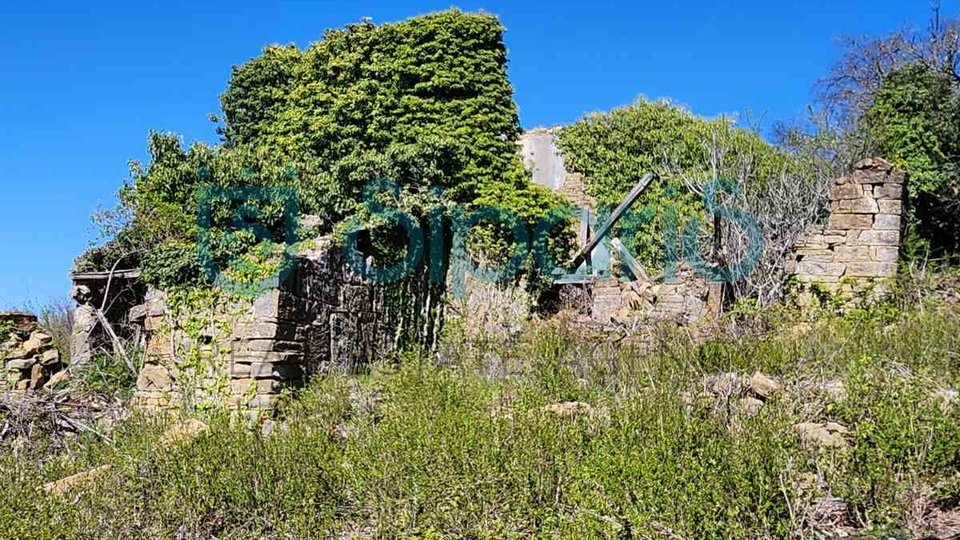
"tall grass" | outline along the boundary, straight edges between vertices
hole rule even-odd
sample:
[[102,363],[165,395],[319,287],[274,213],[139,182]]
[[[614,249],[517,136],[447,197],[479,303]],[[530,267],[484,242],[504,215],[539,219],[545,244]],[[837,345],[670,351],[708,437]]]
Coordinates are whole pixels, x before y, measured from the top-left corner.
[[[268,436],[215,411],[202,418],[212,429],[192,443],[160,449],[156,439],[176,419],[137,414],[105,439],[83,434],[65,449],[45,447],[43,441],[0,441],[0,538],[62,538],[307,539],[318,538],[667,538],[676,539],[799,538],[838,524],[888,536],[922,531],[915,500],[923,495],[932,504],[959,496],[960,439],[958,406],[932,394],[960,383],[960,313],[952,307],[899,316],[895,322],[869,316],[812,321],[802,327],[766,321],[777,330],[760,334],[744,332],[695,343],[682,332],[663,330],[652,343],[613,342],[556,324],[536,324],[513,343],[448,335],[442,365],[414,354],[358,377],[332,375],[318,380],[281,408],[278,426]],[[742,407],[746,391],[707,392],[717,373],[752,374],[759,370],[777,379],[783,387],[753,416]],[[836,421],[850,429],[845,448],[820,449],[800,440],[795,423]],[[56,499],[37,493],[39,484],[105,464],[114,465],[105,477]],[[816,511],[818,501],[832,496],[847,501],[848,514],[827,524]],[[546,406],[573,401],[587,404],[570,414],[556,414]],[[822,390],[824,381],[843,382],[843,398]]]

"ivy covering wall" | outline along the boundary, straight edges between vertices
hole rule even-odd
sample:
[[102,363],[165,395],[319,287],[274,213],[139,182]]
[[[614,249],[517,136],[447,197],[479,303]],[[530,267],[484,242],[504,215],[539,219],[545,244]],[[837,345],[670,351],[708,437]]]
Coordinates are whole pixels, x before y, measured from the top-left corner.
[[[422,217],[429,206],[459,204],[499,204],[512,209],[531,225],[550,208],[564,203],[561,197],[533,184],[520,162],[516,140],[521,131],[507,69],[504,28],[494,16],[461,12],[455,9],[391,24],[375,25],[367,21],[324,32],[322,39],[303,51],[292,45],[266,47],[261,55],[235,68],[222,96],[221,142],[213,146],[199,143],[186,148],[174,134],[150,133],[150,163],[132,163],[130,181],[120,190],[118,208],[98,216],[113,241],[82,256],[77,269],[107,269],[120,252],[131,258],[123,266],[142,264],[145,279],[157,286],[205,283],[196,261],[196,188],[202,185],[241,186],[294,186],[298,189],[300,213],[321,216],[317,232],[333,232],[348,218],[357,217],[376,231],[378,258],[387,260],[405,245],[405,235],[373,219],[362,205],[362,189],[371,180],[387,177],[401,185],[401,196],[390,204]],[[218,265],[233,256],[248,254],[263,238],[245,232],[212,238],[212,249]],[[258,204],[256,222],[280,238],[283,224],[281,204]],[[214,230],[227,228],[241,202],[214,205],[211,222]],[[435,185],[444,187],[441,197],[430,196],[427,189]]]

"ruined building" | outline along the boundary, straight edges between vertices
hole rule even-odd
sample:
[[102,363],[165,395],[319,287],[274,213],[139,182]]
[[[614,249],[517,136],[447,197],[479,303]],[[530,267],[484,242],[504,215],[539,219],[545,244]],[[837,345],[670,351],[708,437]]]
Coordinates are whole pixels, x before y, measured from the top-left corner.
[[[146,351],[135,394],[136,403],[146,407],[200,407],[224,403],[250,411],[273,409],[284,390],[302,385],[311,375],[359,366],[389,353],[396,344],[397,330],[419,321],[411,308],[391,309],[388,289],[362,279],[347,265],[342,251],[319,238],[314,249],[298,254],[293,272],[277,290],[253,299],[238,299],[213,290],[211,298],[183,298],[168,292],[143,290],[136,270],[74,275],[78,320],[74,346],[80,362],[95,348],[115,346],[115,334],[141,341]],[[896,273],[901,240],[905,176],[883,160],[863,161],[850,176],[839,179],[830,193],[830,216],[824,225],[812,228],[802,237],[787,264],[808,295],[820,290],[833,294],[853,294],[878,285]],[[675,283],[645,277],[629,282],[589,275],[581,282],[562,286],[579,293],[581,316],[601,324],[626,317],[694,323],[718,310],[718,288],[683,266]],[[522,152],[536,182],[566,194],[574,203],[596,212],[595,203],[586,192],[582,175],[568,173],[549,130],[532,130],[521,139]],[[527,297],[515,287],[484,287],[451,310],[483,321],[473,326],[494,331],[513,329],[526,314]],[[32,370],[49,353],[36,349],[41,359],[33,363],[35,355],[17,365],[17,387],[35,387]],[[583,224],[579,231],[581,246],[590,245],[596,233]],[[630,262],[630,256],[614,245],[614,258]]]

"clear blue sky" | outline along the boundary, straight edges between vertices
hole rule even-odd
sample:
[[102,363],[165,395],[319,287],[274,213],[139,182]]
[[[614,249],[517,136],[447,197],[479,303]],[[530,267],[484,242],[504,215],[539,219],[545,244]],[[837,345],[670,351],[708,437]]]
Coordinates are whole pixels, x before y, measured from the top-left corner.
[[[925,23],[932,7],[928,0],[714,1],[657,2],[569,1],[409,1],[167,2],[4,2],[0,8],[0,183],[0,308],[64,296],[69,289],[68,272],[74,259],[93,237],[89,216],[100,205],[109,205],[126,176],[128,159],[144,159],[148,129],[179,132],[186,141],[216,141],[215,125],[209,121],[233,66],[257,55],[265,43],[292,43],[305,47],[325,30],[370,17],[376,22],[389,22],[455,6],[471,11],[481,9],[499,15],[508,30],[509,70],[524,127],[572,122],[585,113],[630,103],[639,95],[670,98],[707,117],[750,109],[771,121],[802,116],[813,82],[827,70],[838,54],[835,37],[846,34],[883,34],[906,22]],[[943,14],[957,16],[959,0],[943,3]]]

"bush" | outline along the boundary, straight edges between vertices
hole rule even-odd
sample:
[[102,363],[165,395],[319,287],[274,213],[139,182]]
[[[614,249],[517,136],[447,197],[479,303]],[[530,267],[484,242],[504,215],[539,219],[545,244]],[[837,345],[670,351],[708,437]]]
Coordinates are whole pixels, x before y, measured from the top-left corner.
[[[668,328],[652,336],[655,346],[609,342],[554,323],[535,324],[514,344],[483,337],[475,345],[454,334],[445,367],[411,354],[398,365],[378,365],[361,378],[336,375],[319,378],[284,406],[269,437],[214,410],[203,417],[212,429],[193,443],[158,449],[157,438],[169,425],[169,419],[138,415],[125,422],[106,441],[88,434],[66,448],[38,446],[28,453],[0,450],[0,530],[18,538],[208,538],[325,538],[354,535],[391,538],[783,538],[831,533],[831,525],[804,511],[822,496],[842,496],[854,514],[845,526],[876,527],[887,536],[925,535],[924,524],[912,521],[910,505],[920,495],[933,505],[956,494],[955,472],[960,454],[958,406],[931,396],[931,391],[960,383],[960,370],[949,354],[960,346],[957,308],[907,313],[892,323],[876,319],[810,318],[802,330],[792,325],[798,313],[763,310],[751,327],[773,327],[772,333],[742,333],[697,343]],[[702,394],[712,376],[729,372],[748,374],[766,372],[783,386],[754,416],[743,413],[738,390],[727,396]],[[114,466],[103,479],[66,495],[72,506],[35,494],[35,485],[105,464]],[[800,442],[794,423],[838,421],[850,429],[846,448],[817,449]],[[827,379],[843,381],[847,397],[829,399],[816,388]],[[544,407],[568,400],[584,403],[572,414],[550,412]]]

